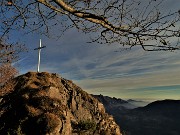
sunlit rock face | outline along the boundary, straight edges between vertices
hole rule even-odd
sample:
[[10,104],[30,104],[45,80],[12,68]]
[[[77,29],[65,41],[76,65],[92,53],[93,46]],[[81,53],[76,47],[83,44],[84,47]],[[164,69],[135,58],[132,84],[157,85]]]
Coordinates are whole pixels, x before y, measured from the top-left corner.
[[115,122],[112,116],[108,115],[105,111],[103,104],[77,86],[71,81],[63,78],[56,74],[52,74],[45,72],[40,73],[34,72],[29,72],[25,74],[18,77],[11,81],[12,85],[11,91],[1,96],[0,107],[1,108],[0,113],[0,134],[4,135],[9,134],[41,135],[45,134],[48,135],[77,135],[81,134],[86,135],[121,135],[119,126]]

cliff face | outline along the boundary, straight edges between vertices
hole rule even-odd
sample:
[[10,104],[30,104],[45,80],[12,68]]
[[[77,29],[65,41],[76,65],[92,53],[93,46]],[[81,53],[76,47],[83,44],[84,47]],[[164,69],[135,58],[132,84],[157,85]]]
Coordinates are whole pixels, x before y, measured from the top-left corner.
[[81,134],[86,135],[121,135],[119,127],[115,122],[112,116],[111,116],[106,113],[103,105],[90,95],[82,90],[80,87],[76,86],[73,82],[60,77],[56,74],[30,72],[14,79],[13,83],[12,92],[5,95],[1,97],[0,106],[0,134],[8,134],[43,135],[43,134],[50,135],[77,135]]

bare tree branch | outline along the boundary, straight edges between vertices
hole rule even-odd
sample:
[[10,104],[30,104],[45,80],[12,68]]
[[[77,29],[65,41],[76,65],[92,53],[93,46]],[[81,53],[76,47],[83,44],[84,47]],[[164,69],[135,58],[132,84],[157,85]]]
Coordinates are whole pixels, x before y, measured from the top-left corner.
[[0,41],[0,92],[2,92],[2,90],[1,86],[7,81],[11,79],[16,75],[17,75],[18,72],[16,68],[12,66],[12,62],[16,61],[18,58],[18,53],[22,51],[23,49],[21,45],[19,45],[5,44],[1,39]]
[[[110,44],[117,43],[123,46],[126,46],[131,48],[135,46],[140,46],[146,51],[170,51],[179,50],[179,44],[178,40],[180,35],[180,10],[174,11],[170,11],[165,14],[161,5],[165,4],[166,0],[147,0],[143,1],[139,0],[32,0],[30,4],[30,2],[25,2],[22,0],[17,1],[13,1],[12,6],[2,6],[5,5],[5,0],[1,1],[1,12],[3,16],[1,18],[1,30],[2,36],[6,35],[9,31],[15,29],[15,30],[24,28],[29,32],[36,31],[46,35],[53,28],[57,25],[61,27],[61,31],[64,32],[68,29],[74,27],[83,32],[88,33],[96,33],[96,37],[93,38],[92,42],[97,42],[103,44]],[[10,17],[6,16],[10,13]],[[174,43],[175,40],[178,43]]]

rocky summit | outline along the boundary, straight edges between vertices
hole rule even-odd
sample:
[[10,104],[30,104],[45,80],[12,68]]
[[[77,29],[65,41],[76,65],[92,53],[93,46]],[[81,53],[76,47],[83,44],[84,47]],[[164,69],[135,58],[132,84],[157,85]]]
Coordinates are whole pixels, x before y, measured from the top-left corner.
[[[105,111],[103,104],[76,85],[71,81],[63,78],[56,74],[52,74],[44,72],[40,73],[34,72],[29,72],[25,74],[17,77],[11,82],[11,91],[5,94],[1,94],[0,101],[0,134],[3,135],[9,134],[12,135],[16,134],[17,135],[121,135],[119,126],[115,122],[112,116],[107,114]],[[8,83],[4,87],[9,86]]]

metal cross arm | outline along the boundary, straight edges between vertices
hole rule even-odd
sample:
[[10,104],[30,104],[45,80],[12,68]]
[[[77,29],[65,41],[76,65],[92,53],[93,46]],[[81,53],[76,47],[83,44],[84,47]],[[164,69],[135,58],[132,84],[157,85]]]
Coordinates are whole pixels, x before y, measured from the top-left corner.
[[41,49],[47,47],[45,46],[41,46],[41,38],[40,41],[39,47],[34,49],[34,50],[38,50],[38,59],[37,72],[39,72],[40,68],[40,57]]
[[34,50],[38,50],[44,48],[46,48],[46,46],[42,46],[42,47],[35,48]]

